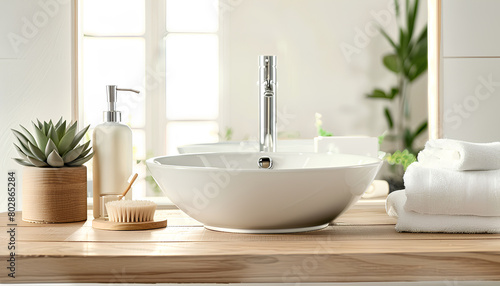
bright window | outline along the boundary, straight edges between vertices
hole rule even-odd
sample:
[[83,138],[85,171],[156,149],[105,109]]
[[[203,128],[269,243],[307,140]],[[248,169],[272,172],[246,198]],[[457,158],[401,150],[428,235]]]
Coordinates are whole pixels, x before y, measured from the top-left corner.
[[166,27],[169,32],[193,32],[198,33],[202,32],[211,33],[217,33],[219,21],[218,18],[218,1],[202,0],[167,0],[166,11]]
[[133,198],[164,196],[157,188],[146,170],[144,160],[153,156],[176,154],[178,145],[212,142],[218,141],[219,96],[219,64],[218,1],[210,0],[85,0],[80,2],[83,31],[83,36],[80,54],[82,64],[80,101],[83,107],[79,118],[86,124],[91,124],[91,130],[103,121],[102,115],[106,107],[105,85],[110,85],[141,90],[141,94],[127,93],[120,93],[117,108],[122,114],[122,123],[129,125],[133,132],[133,143],[134,161],[139,163],[134,166],[134,171],[139,173],[139,179],[134,186]]
[[218,40],[216,35],[170,33],[166,38],[166,44],[167,98],[167,107],[166,105],[167,118],[173,120],[187,120],[191,119],[210,120],[216,119],[218,115]]

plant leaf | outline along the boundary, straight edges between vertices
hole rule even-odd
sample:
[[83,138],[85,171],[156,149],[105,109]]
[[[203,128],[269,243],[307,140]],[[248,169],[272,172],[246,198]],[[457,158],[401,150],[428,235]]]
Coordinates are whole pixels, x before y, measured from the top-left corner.
[[422,122],[413,134],[414,139],[415,138],[419,136],[419,135],[427,129],[428,125],[428,123],[426,119],[424,122]]
[[427,51],[427,40],[425,40],[416,44],[414,48],[409,56],[408,61],[411,65],[408,71],[408,78],[410,82],[411,82],[417,78],[423,73],[427,70],[428,66]]
[[44,126],[37,118],[37,123],[40,130],[43,130],[43,126]]
[[324,137],[329,137],[333,136],[333,133],[329,132],[325,130],[321,127],[319,127],[318,130],[318,135]]
[[14,160],[19,164],[20,164],[24,166],[36,167],[32,164],[28,162],[30,161],[25,160],[27,161],[17,158],[11,158]]
[[408,152],[410,151],[406,149],[402,152],[398,150],[392,154],[387,154],[384,158],[389,164],[394,165],[394,164],[401,165],[405,168],[404,169],[405,171],[408,167],[410,165],[416,161],[416,156],[410,152]]
[[79,166],[83,164],[89,160],[93,157],[93,153],[89,155],[88,156],[74,161],[66,165],[71,166]]
[[397,74],[401,72],[401,62],[398,56],[394,54],[390,54],[383,57],[383,63],[386,68],[393,72]]
[[43,125],[43,130],[42,130],[47,137],[49,137],[48,133],[50,125],[49,127],[49,124],[46,122],[43,123],[44,127]]
[[25,147],[21,144],[19,144],[20,147],[24,154],[25,152],[26,156],[29,156],[34,157],[34,156],[29,149],[29,147]]
[[384,113],[388,126],[389,129],[392,129],[394,126],[392,116],[390,111],[388,107],[385,107],[384,109]]
[[403,137],[403,141],[405,149],[411,149],[411,147],[413,144],[414,139],[413,136],[412,132],[407,128],[404,131]]
[[34,156],[37,159],[41,161],[45,161],[46,158],[44,153],[37,147],[29,142],[28,141],[29,148],[31,152]]
[[378,145],[381,146],[384,141],[387,134],[387,131],[385,131],[380,135],[378,137]]
[[417,41],[415,41],[409,55],[410,58],[414,58],[427,57],[427,28],[424,28],[421,35],[419,37]]
[[[89,149],[88,150],[90,143],[90,141],[87,141],[86,143],[81,146],[83,146],[83,150],[79,157],[81,157],[81,158],[85,156],[89,152],[91,148]],[[63,153],[63,159],[66,154],[67,153],[72,150],[68,150],[64,155]]]
[[394,87],[392,88],[391,89],[391,99],[392,99],[399,94],[399,89]]
[[35,145],[36,145],[36,141],[32,134],[23,126],[21,125],[19,126],[23,129],[24,133],[24,134],[28,140],[30,142]]
[[226,127],[226,131],[224,136],[224,140],[227,141],[231,141],[233,135],[233,131],[232,128],[228,127]]
[[57,147],[54,142],[50,139],[49,139],[47,144],[46,147],[45,151],[45,155],[47,158],[50,154],[51,153],[55,150],[56,151],[58,151]]
[[88,126],[78,132],[75,136],[70,146],[69,145],[69,149],[73,149],[80,141],[83,137],[89,128],[90,126],[89,124]]
[[60,126],[62,123],[63,116],[62,118],[62,115],[57,123],[56,122],[55,129],[57,130]]
[[387,99],[387,94],[386,96],[385,92],[380,89],[374,89],[372,92],[372,94],[368,94],[367,97],[372,98],[380,98]]
[[400,7],[399,2],[398,0],[394,0],[395,8],[395,12],[397,17],[399,17],[400,13]]
[[409,14],[410,6],[409,0],[406,0],[405,2],[406,16]]
[[409,14],[408,17],[408,33],[411,39],[414,29],[417,16],[418,12],[419,0],[415,0],[413,7],[411,7],[412,9]]
[[20,139],[16,137],[17,141],[18,140],[20,148],[26,155],[33,156],[33,155],[29,149],[29,147],[23,145]]
[[399,47],[398,47],[390,36],[382,29],[380,29],[381,34],[385,37],[390,44],[395,50],[397,52],[399,51]]
[[61,140],[64,134],[65,134],[66,128],[66,121],[62,122],[57,128],[56,126],[56,131],[58,139],[59,140]]
[[416,64],[411,67],[408,73],[408,80],[411,82],[418,78],[419,76],[427,70],[427,62],[422,60],[422,61],[417,62]]
[[19,146],[14,143],[14,147],[15,145],[16,150],[21,158],[24,160],[28,160],[27,157],[27,155],[23,152]]
[[20,132],[14,129],[11,129],[14,134],[19,141],[23,146],[27,148],[28,146],[28,142],[29,140]]
[[50,166],[55,167],[60,167],[64,166],[64,162],[63,160],[57,152],[56,150],[53,150],[49,155],[47,158],[47,162]]
[[405,59],[407,57],[408,47],[410,40],[407,33],[401,28],[399,30],[399,39],[400,43],[398,53],[397,53],[401,59]]
[[87,155],[92,149],[92,147],[89,148],[90,144],[90,141],[88,141],[84,144],[83,145],[83,149],[82,154],[80,154],[79,158],[83,158],[83,157],[87,156]]
[[37,126],[36,125],[36,124],[32,122],[35,132],[35,136],[37,140],[37,145],[40,150],[45,150],[48,140],[47,136],[44,133],[42,129]]
[[428,29],[427,24],[423,29],[421,33],[417,39],[417,43],[424,41],[427,43],[427,31]]
[[89,154],[89,153],[92,149],[92,147],[84,151],[80,154],[79,158],[83,158],[84,157],[88,154]]
[[53,125],[52,124],[49,128],[48,136],[55,144],[57,147],[59,144],[59,139],[55,129]]
[[67,154],[63,156],[63,159],[64,163],[68,163],[73,161],[79,157],[84,149],[84,148],[83,144],[82,146],[79,146],[74,149],[70,150],[72,151],[67,152]]
[[84,146],[84,151],[87,150],[88,146],[89,148],[90,142],[91,141],[87,141],[83,146]]
[[422,58],[427,59],[427,41],[421,41],[423,42],[418,42],[414,45],[412,50],[408,57],[410,61],[411,62]]
[[374,89],[372,92],[372,94],[368,94],[367,97],[372,98],[380,98],[382,99],[393,100],[396,95],[398,95],[399,90],[396,88],[392,88],[390,92],[388,93],[387,93],[380,89]]
[[68,127],[66,132],[69,132],[72,128],[75,132],[76,134],[77,122],[76,120],[75,122],[74,122],[70,125]]
[[36,167],[44,167],[48,166],[48,164],[37,159],[33,157],[29,156],[28,157],[28,161]]
[[70,151],[70,146],[72,143],[75,136],[76,126],[76,121],[67,131],[66,133],[61,140],[58,145],[58,149],[60,153],[61,154],[65,154],[69,149]]

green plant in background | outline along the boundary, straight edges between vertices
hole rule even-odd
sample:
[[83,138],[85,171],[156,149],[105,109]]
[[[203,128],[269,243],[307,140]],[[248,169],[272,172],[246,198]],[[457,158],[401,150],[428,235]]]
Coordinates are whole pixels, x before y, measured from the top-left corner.
[[417,161],[417,159],[415,155],[411,153],[406,149],[402,151],[398,150],[396,151],[392,154],[389,153],[384,156],[384,160],[386,160],[389,164],[394,165],[399,165],[403,166],[405,172],[408,167],[408,166]]
[[232,139],[233,133],[233,129],[230,127],[226,127],[224,132],[223,134],[219,133],[218,135],[219,137],[219,141],[231,141]]
[[377,88],[367,95],[368,98],[385,100],[391,102],[397,100],[396,112],[399,113],[395,122],[394,110],[386,106],[384,109],[384,116],[387,122],[388,128],[390,133],[387,138],[397,143],[397,149],[406,149],[411,153],[416,154],[417,151],[414,145],[415,139],[427,129],[427,119],[423,122],[413,131],[409,125],[410,112],[408,100],[408,86],[423,74],[427,69],[427,25],[417,34],[415,30],[415,24],[418,12],[419,0],[406,0],[405,5],[405,14],[403,18],[400,9],[399,1],[395,0],[395,5],[396,17],[398,25],[398,41],[392,39],[385,30],[380,29],[381,33],[391,46],[393,50],[388,54],[383,57],[383,64],[387,69],[395,74],[397,78],[397,84],[387,91]]
[[[408,166],[417,161],[417,160],[416,156],[406,149],[402,150],[404,151],[397,150],[393,153],[386,153],[383,157],[382,159],[386,161],[392,166],[402,166],[405,172],[408,167]],[[379,146],[380,147],[385,139],[387,132],[384,132],[382,135],[378,136],[378,140]]]
[[380,147],[385,139],[386,135],[387,135],[387,131],[384,132],[384,133],[377,137],[378,138],[378,142],[379,146]]
[[317,132],[319,136],[328,137],[333,136],[333,134],[324,130],[322,127],[323,121],[322,123],[322,119],[321,121],[322,115],[319,113],[315,113],[315,127],[316,125]]
[[92,158],[94,152],[91,152],[90,141],[82,145],[78,145],[80,141],[86,133],[90,125],[77,132],[77,123],[76,121],[68,127],[62,118],[54,125],[52,121],[42,123],[38,119],[36,124],[32,122],[34,132],[34,136],[24,127],[20,125],[23,133],[13,129],[12,131],[17,139],[19,145],[14,143],[17,152],[21,158],[13,158],[16,162],[22,165],[36,167],[61,167],[66,166],[71,167],[80,166]]

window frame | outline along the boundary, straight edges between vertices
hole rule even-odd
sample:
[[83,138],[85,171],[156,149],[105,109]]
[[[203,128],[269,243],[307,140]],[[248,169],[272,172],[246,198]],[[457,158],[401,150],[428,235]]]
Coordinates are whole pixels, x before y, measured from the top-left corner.
[[[222,75],[221,71],[223,64],[222,49],[222,18],[219,9],[218,14],[218,23],[219,27],[216,32],[168,32],[166,25],[166,0],[145,0],[145,31],[143,35],[84,35],[83,30],[83,0],[73,0],[75,9],[72,24],[74,28],[73,45],[73,69],[74,75],[73,79],[72,110],[72,119],[84,123],[83,68],[83,37],[110,38],[114,37],[127,38],[143,38],[145,42],[145,77],[144,88],[146,92],[145,101],[145,127],[133,129],[144,130],[146,139],[145,145],[146,151],[146,158],[149,158],[148,151],[152,151],[152,156],[166,155],[167,147],[166,125],[171,122],[216,122],[221,132],[223,112],[221,112],[223,104],[222,91]],[[167,118],[166,109],[167,102],[166,87],[166,37],[170,34],[209,34],[216,35],[218,40],[218,80],[218,115],[216,119],[195,119],[175,120]],[[165,195],[156,197],[146,196],[146,190],[142,190],[144,199],[152,200],[157,203],[160,209],[171,209],[176,207]],[[88,205],[90,209],[93,202],[92,198],[88,198]]]

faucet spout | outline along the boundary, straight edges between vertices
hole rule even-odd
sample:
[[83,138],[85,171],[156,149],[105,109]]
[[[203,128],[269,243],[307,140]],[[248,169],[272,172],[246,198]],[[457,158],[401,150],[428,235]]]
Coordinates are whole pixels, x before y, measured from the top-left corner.
[[267,56],[263,55],[259,57],[259,150],[262,152],[276,152],[276,125],[277,121],[276,112],[277,77],[276,66],[276,56]]

